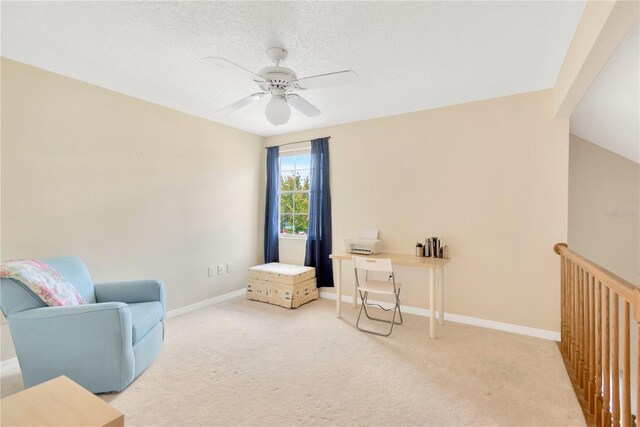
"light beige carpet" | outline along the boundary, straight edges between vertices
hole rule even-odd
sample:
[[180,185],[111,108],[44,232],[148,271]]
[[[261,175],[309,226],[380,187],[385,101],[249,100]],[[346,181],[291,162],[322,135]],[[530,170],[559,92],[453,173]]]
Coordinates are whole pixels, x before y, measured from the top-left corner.
[[[388,339],[358,332],[354,327],[356,311],[347,305],[342,319],[335,319],[335,302],[320,299],[293,311],[261,303],[237,299],[168,320],[164,348],[157,361],[122,393],[101,396],[124,413],[127,426],[290,425],[439,425],[521,425],[558,426],[585,425],[555,342],[452,323],[439,328],[438,340],[427,340],[428,319],[409,315]],[[21,388],[20,376],[14,375],[3,376],[3,395]]]

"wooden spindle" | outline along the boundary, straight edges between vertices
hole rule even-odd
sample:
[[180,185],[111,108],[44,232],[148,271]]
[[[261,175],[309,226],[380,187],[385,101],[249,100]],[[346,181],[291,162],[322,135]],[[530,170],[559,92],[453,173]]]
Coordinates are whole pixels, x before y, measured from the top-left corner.
[[581,281],[580,277],[581,269],[577,264],[576,269],[576,340],[577,344],[575,373],[577,376],[576,380],[579,387],[582,388],[582,384],[580,384],[580,376],[579,374],[582,370],[581,364],[582,352],[582,332],[583,328],[582,319],[582,303]]
[[630,303],[624,300],[624,311],[623,334],[623,372],[622,395],[622,415],[621,422],[624,427],[632,427],[631,408],[631,398],[630,375]]
[[568,275],[567,279],[568,287],[568,302],[567,306],[568,316],[568,325],[567,329],[568,333],[568,353],[570,362],[573,360],[572,357],[574,337],[573,333],[574,315],[574,311],[573,300],[574,296],[573,285],[573,276],[574,264],[569,260],[568,267]]
[[611,366],[612,388],[612,414],[613,418],[612,423],[613,427],[620,427],[620,410],[619,373],[619,298],[618,294],[614,292],[613,305],[613,320],[612,331],[611,356],[612,362]]
[[578,368],[576,372],[578,376],[578,383],[581,390],[585,389],[584,377],[583,373],[585,368],[585,349],[586,351],[585,339],[586,335],[585,330],[586,326],[585,317],[585,303],[584,280],[584,271],[580,266],[579,268],[578,283],[580,299],[579,304],[579,318],[578,322],[579,328],[579,357]]
[[588,408],[590,407],[590,394],[589,385],[590,381],[589,374],[589,369],[591,357],[591,337],[590,339],[591,332],[590,327],[591,321],[590,306],[591,308],[589,285],[590,280],[589,273],[585,272],[583,279],[583,284],[585,297],[584,306],[584,330],[585,334],[584,336],[585,346],[584,356],[585,362],[582,374],[584,387],[583,396]]
[[589,371],[589,411],[591,415],[595,415],[596,399],[595,365],[596,354],[595,341],[595,277],[591,276],[587,276],[589,277],[588,285],[590,297],[589,318],[589,365],[588,373]]
[[567,261],[567,302],[566,306],[567,312],[567,350],[568,360],[571,360],[571,353],[572,349],[571,345],[572,337],[573,311],[572,313],[572,298],[573,294],[572,289],[572,273],[573,265],[571,261]]
[[575,358],[575,284],[574,280],[575,276],[575,264],[570,261],[569,282],[569,336],[569,356],[570,366],[574,366],[573,365]]
[[596,356],[595,360],[596,382],[595,416],[595,426],[602,426],[602,408],[603,402],[602,389],[603,385],[602,380],[602,284],[599,280],[597,283],[596,295],[595,312],[596,321],[595,338]]
[[567,283],[568,291],[568,298],[567,311],[568,325],[567,329],[568,335],[568,354],[570,363],[573,360],[572,357],[574,337],[573,333],[574,317],[574,309],[573,300],[574,296],[573,285],[573,277],[574,265],[572,261],[568,261]]
[[[582,336],[584,329],[583,325],[582,310],[584,303],[584,297],[582,294],[582,281],[581,277],[582,273],[582,269],[580,266],[576,266],[576,310],[577,314],[576,321],[576,342],[577,340],[576,349],[576,376],[580,372],[582,372],[582,365],[583,345]],[[582,389],[579,378],[578,379],[578,386]]]
[[576,357],[576,288],[575,284],[576,276],[576,265],[572,261],[571,266],[571,271],[568,273],[571,274],[569,288],[569,298],[570,304],[569,309],[570,313],[569,320],[570,318],[569,332],[571,339],[569,343],[570,347],[569,358],[571,368],[574,366]]
[[[636,358],[636,417],[640,412],[640,319],[636,319],[637,333]],[[636,426],[637,424],[637,417],[636,419]],[[638,308],[635,309],[638,310]]]
[[560,347],[564,352],[564,347],[567,341],[565,336],[566,326],[566,315],[565,304],[567,300],[566,291],[566,278],[565,265],[567,260],[564,255],[560,255]]
[[569,309],[570,299],[570,292],[569,271],[570,265],[569,261],[565,257],[565,267],[564,284],[565,282],[564,291],[564,298],[565,298],[563,306],[565,317],[565,321],[564,328],[565,338],[563,347],[562,347],[564,356],[567,356],[569,347],[570,335],[569,326],[570,328],[570,319],[569,317],[570,313]]
[[603,410],[602,414],[603,426],[611,426],[611,408],[610,404],[611,396],[611,390],[610,381],[611,377],[610,350],[610,303],[609,288],[605,285],[605,304],[604,302],[605,312],[604,319],[605,323],[603,331],[604,331],[603,337],[604,345],[603,356],[604,354],[603,371]]

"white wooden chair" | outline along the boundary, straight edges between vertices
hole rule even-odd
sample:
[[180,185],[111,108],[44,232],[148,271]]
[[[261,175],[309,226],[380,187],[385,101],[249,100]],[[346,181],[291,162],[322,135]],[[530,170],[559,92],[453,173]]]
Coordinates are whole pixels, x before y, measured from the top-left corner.
[[[399,298],[401,285],[395,281],[395,277],[390,259],[379,259],[354,256],[353,258],[355,277],[355,285],[362,301],[360,310],[356,324],[357,329],[364,332],[382,336],[390,336],[394,325],[401,325],[403,321],[400,309],[400,300]],[[389,332],[385,334],[359,327],[361,315],[363,311],[368,319],[380,322],[389,323],[390,327]],[[389,295],[394,297],[395,304],[393,308],[386,309],[378,304],[367,303],[369,294]],[[367,310],[367,305],[375,305],[385,311],[389,311],[393,310],[393,316],[391,320],[383,319],[370,316]],[[389,280],[381,280],[369,279],[369,272],[376,274],[385,274]],[[364,280],[360,280],[359,269],[364,275]],[[397,314],[399,317],[399,322],[394,321]]]

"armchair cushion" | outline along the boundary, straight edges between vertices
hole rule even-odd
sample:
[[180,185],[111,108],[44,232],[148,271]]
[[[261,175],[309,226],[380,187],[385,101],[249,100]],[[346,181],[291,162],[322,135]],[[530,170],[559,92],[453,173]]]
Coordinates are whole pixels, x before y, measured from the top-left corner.
[[162,304],[159,302],[144,302],[142,303],[132,303],[128,305],[131,313],[132,327],[132,342],[134,346],[140,340],[164,318],[164,310]]

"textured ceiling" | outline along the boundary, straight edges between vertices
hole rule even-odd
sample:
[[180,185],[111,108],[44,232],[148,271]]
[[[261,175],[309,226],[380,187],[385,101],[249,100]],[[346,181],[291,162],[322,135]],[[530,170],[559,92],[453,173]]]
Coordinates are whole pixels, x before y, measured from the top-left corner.
[[636,23],[620,44],[579,104],[571,118],[571,133],[640,164],[640,23]]
[[[584,6],[584,2],[539,1],[493,2],[10,2],[2,1],[2,56],[265,136],[553,87]],[[222,56],[255,72],[270,63],[264,49],[279,44],[290,50],[289,58],[283,65],[294,69],[300,77],[348,69],[356,71],[362,79],[354,86],[304,92],[303,96],[324,112],[316,118],[307,118],[294,110],[289,124],[275,127],[264,118],[266,98],[224,118],[215,116],[213,112],[255,91],[257,86],[203,61],[204,56]]]

